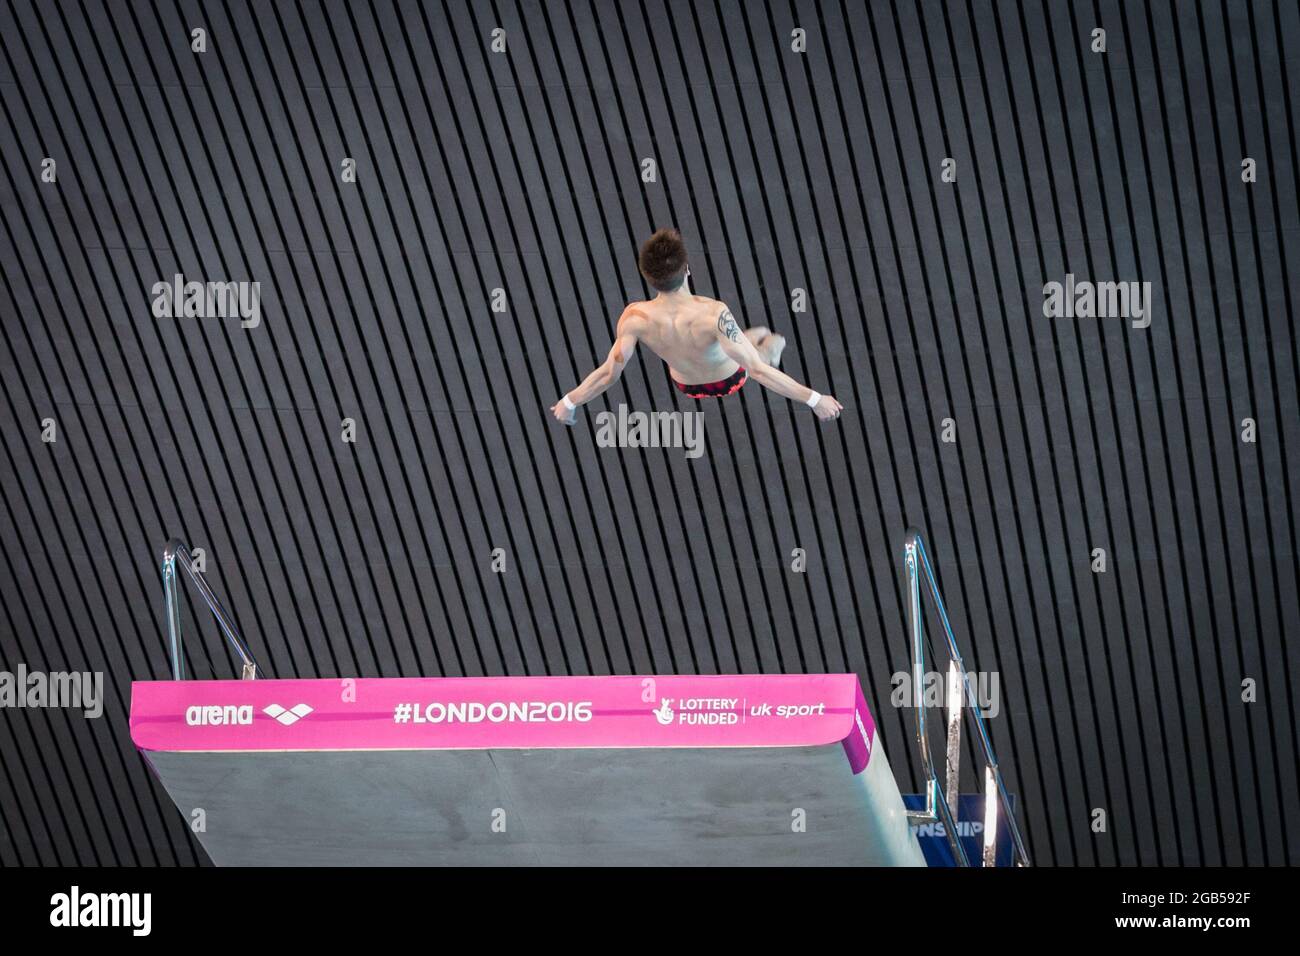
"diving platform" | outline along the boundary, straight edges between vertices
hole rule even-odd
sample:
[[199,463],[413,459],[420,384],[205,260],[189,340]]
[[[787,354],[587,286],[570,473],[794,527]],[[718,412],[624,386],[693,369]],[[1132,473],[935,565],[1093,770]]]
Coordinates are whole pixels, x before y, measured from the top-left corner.
[[132,739],[217,865],[345,866],[350,865],[691,865],[924,865],[924,860],[856,675],[813,675],[187,680],[134,682],[130,721]]

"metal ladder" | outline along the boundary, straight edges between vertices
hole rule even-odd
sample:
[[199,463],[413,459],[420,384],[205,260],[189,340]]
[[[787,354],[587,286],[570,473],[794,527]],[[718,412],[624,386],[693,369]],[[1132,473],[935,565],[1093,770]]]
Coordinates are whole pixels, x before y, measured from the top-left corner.
[[[913,700],[916,714],[916,733],[926,780],[926,809],[907,812],[913,823],[942,823],[958,866],[971,865],[960,839],[955,820],[962,706],[976,702],[969,675],[957,645],[922,537],[916,529],[907,529],[904,549],[904,556],[909,588],[909,620],[912,644]],[[927,712],[922,684],[925,674],[924,623],[921,602],[921,575],[922,569],[946,636],[950,658],[949,662],[950,684],[946,774],[947,794],[941,787],[930,748],[926,720]],[[984,866],[994,865],[999,806],[1013,840],[1015,862],[1020,866],[1030,866],[1030,861],[991,742],[983,716],[978,706],[971,707],[985,761],[986,799]],[[959,672],[960,684],[954,678]]]
[[223,633],[242,661],[241,679],[251,680],[258,676],[258,667],[234,622],[200,572],[193,567],[190,558],[191,550],[181,539],[173,538],[167,544],[163,552],[161,568],[167,609],[167,623],[173,680],[183,680],[181,617],[178,588],[178,566],[186,571],[195,587],[215,617]]

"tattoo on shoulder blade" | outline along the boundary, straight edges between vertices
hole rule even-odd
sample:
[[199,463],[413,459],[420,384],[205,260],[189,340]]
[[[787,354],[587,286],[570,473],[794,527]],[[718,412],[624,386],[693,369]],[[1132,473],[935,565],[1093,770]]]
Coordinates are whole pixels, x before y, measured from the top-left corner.
[[718,319],[718,330],[729,339],[734,342],[739,342],[742,336],[742,334],[732,314],[729,309],[724,309]]

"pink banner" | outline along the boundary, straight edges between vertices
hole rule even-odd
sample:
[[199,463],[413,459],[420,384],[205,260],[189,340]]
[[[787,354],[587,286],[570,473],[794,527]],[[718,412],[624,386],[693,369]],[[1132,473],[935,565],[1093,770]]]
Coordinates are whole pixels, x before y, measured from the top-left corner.
[[133,682],[130,723],[133,742],[142,750],[187,751],[256,751],[480,749],[497,748],[775,747],[843,744],[854,774],[867,767],[875,728],[856,675],[730,675],[497,678],[423,678]]

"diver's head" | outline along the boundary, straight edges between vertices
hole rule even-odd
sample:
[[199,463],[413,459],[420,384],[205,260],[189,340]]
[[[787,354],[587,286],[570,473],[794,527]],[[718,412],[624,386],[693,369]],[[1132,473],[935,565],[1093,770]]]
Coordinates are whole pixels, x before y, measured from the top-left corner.
[[661,292],[672,292],[680,289],[689,273],[685,243],[676,229],[664,228],[656,231],[640,248],[638,259],[639,271],[653,288]]

